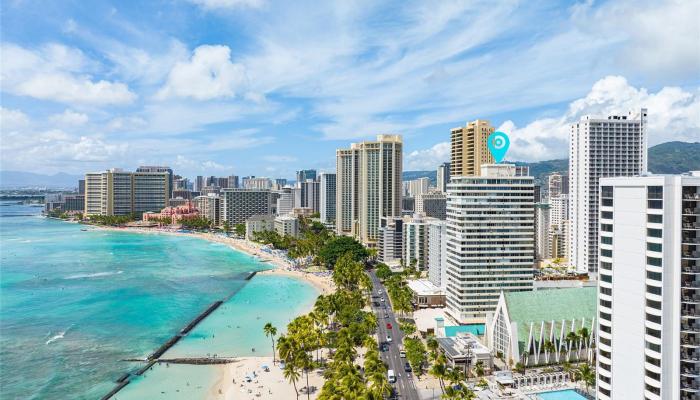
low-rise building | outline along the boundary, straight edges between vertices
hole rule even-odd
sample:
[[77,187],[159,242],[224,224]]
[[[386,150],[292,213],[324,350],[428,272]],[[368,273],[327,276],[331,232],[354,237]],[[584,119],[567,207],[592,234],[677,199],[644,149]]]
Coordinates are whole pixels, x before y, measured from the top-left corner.
[[206,218],[212,222],[214,226],[220,226],[222,223],[221,216],[221,212],[222,204],[221,197],[215,194],[210,194],[208,195],[195,197],[194,202],[195,206],[199,211],[202,216]]
[[424,279],[420,279],[416,280],[410,280],[406,282],[413,295],[413,302],[415,306],[419,308],[434,307],[445,307],[445,292],[439,287],[433,284],[430,280]]
[[245,238],[248,240],[252,240],[255,233],[265,231],[271,231],[275,230],[275,217],[268,215],[255,215],[248,218],[245,222]]
[[460,333],[453,337],[441,337],[436,339],[440,349],[446,357],[449,364],[452,368],[459,368],[470,369],[476,366],[480,361],[485,371],[491,370],[493,366],[493,358],[489,349],[479,341],[477,337],[471,333]]
[[279,216],[274,219],[274,228],[277,233],[281,236],[286,236],[297,237],[299,232],[299,222],[297,218],[293,216],[289,215],[282,215],[284,216]]
[[525,366],[529,366],[586,360],[590,360],[594,352],[596,317],[596,287],[557,289],[520,292],[502,292],[494,313],[487,316],[486,333],[488,347],[496,354],[501,354],[508,363],[521,363]]
[[169,220],[171,224],[176,224],[183,220],[192,219],[199,217],[199,212],[195,206],[190,202],[189,202],[184,205],[173,207],[166,207],[158,213],[154,212],[145,212],[142,217],[143,221],[158,221]]

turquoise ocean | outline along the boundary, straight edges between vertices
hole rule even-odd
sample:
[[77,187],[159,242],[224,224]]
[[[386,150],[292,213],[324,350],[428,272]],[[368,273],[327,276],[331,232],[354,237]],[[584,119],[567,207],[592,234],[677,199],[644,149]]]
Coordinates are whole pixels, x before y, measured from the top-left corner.
[[[281,331],[289,320],[311,306],[319,292],[310,284],[293,278],[270,275],[259,275],[249,281],[244,280],[249,272],[270,269],[269,265],[222,245],[193,237],[108,231],[45,218],[40,215],[41,208],[0,202],[0,399],[97,399],[113,388],[115,378],[142,365],[122,359],[145,357],[171,337],[214,301],[234,295],[165,355],[175,357],[204,356],[211,353],[226,356],[271,355],[270,341],[262,332],[263,324],[271,320]],[[176,372],[155,367],[150,376],[127,386],[128,397],[139,398],[137,389],[146,394],[149,386],[159,386],[157,381]],[[193,370],[179,367],[195,381],[207,383],[207,367]]]

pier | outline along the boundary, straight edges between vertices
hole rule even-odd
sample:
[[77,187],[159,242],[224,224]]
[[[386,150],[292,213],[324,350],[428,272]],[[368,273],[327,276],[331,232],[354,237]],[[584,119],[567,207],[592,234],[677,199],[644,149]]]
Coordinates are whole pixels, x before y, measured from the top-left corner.
[[256,275],[258,271],[254,271],[252,272],[251,272],[246,276],[245,280],[250,280]]

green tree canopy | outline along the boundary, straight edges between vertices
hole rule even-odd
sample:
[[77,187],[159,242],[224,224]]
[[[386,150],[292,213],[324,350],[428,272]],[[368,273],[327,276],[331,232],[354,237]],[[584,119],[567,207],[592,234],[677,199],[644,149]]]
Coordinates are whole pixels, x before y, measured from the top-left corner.
[[369,254],[362,244],[350,237],[344,236],[338,236],[328,241],[320,250],[318,254],[318,258],[327,268],[332,268],[341,257],[346,254],[350,254],[353,261],[362,261],[366,259]]

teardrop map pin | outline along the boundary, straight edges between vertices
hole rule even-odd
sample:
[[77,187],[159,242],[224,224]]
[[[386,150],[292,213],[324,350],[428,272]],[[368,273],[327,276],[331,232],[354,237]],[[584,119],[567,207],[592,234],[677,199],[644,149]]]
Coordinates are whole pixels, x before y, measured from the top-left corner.
[[501,162],[504,158],[509,147],[510,143],[508,136],[504,132],[497,131],[489,135],[488,140],[488,147],[495,160],[497,163]]

